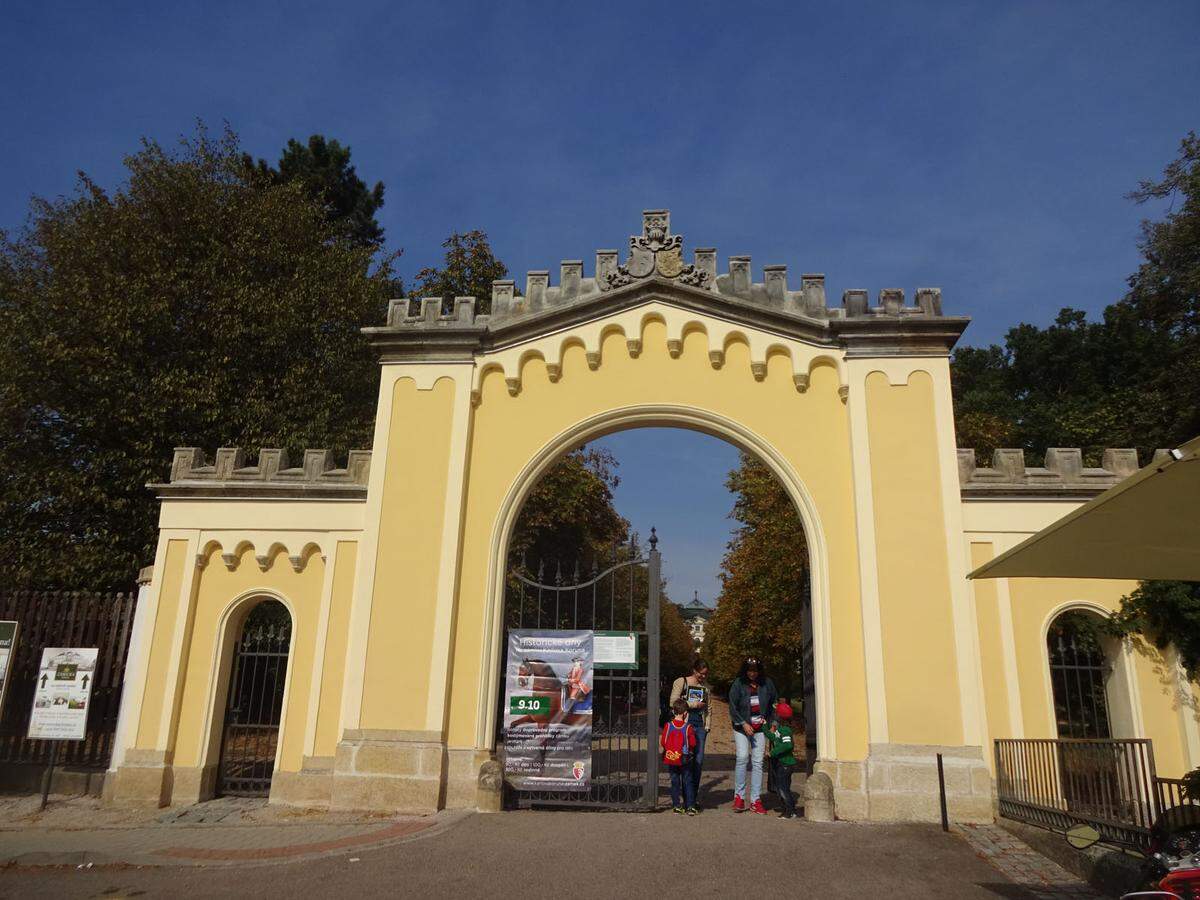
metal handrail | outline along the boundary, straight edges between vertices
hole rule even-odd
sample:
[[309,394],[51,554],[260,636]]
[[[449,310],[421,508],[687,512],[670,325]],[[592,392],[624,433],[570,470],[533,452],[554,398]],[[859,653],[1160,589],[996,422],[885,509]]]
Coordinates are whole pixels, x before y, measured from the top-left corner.
[[1076,823],[1086,823],[1096,827],[1104,840],[1145,847],[1150,843],[1151,831],[1160,809],[1152,742],[1147,739],[1079,739],[996,739],[995,748],[997,790],[1001,815],[1063,832]]

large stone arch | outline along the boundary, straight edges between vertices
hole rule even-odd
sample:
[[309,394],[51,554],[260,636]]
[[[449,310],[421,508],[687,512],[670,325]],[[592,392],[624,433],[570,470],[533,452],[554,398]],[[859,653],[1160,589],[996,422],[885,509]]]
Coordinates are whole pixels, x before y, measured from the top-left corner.
[[737,421],[695,406],[647,405],[615,408],[583,419],[555,437],[527,462],[505,498],[496,517],[491,546],[487,601],[484,613],[481,683],[476,745],[489,750],[495,730],[496,703],[500,688],[496,674],[498,670],[504,585],[504,561],[515,523],[524,500],[546,469],[564,452],[613,432],[642,427],[679,427],[699,431],[721,439],[758,458],[770,468],[788,492],[801,519],[808,540],[812,585],[815,672],[818,724],[818,753],[825,758],[837,758],[829,626],[829,584],[827,550],[818,508],[804,484],[783,454]]
[[[543,466],[572,444],[639,422],[705,429],[763,458],[788,488],[812,537],[821,742],[818,766],[833,778],[841,816],[852,818],[934,818],[937,812],[926,789],[938,749],[953,769],[951,807],[960,818],[990,817],[973,613],[964,589],[965,564],[946,535],[962,532],[947,357],[966,320],[942,317],[938,292],[920,289],[915,306],[906,306],[901,291],[884,291],[873,308],[863,292],[848,292],[839,310],[826,307],[822,276],[803,276],[800,291],[788,291],[785,270],[768,266],[762,286],[750,283],[748,260],[731,257],[729,275],[716,275],[712,251],[697,251],[693,266],[681,266],[655,212],[646,214],[643,236],[633,238],[628,273],[601,250],[594,279],[582,278],[581,263],[564,262],[560,284],[551,288],[545,273],[530,273],[524,297],[515,297],[512,282],[496,282],[489,316],[477,316],[471,299],[395,301],[386,326],[366,330],[379,347],[383,364],[374,451],[347,656],[363,664],[347,668],[341,713],[343,732],[333,790],[334,805],[362,805],[379,787],[378,773],[355,762],[364,751],[400,770],[417,757],[416,769],[386,783],[421,805],[472,805],[477,768],[490,755],[500,563],[520,501]],[[378,689],[399,659],[407,660],[424,697],[400,709]]]

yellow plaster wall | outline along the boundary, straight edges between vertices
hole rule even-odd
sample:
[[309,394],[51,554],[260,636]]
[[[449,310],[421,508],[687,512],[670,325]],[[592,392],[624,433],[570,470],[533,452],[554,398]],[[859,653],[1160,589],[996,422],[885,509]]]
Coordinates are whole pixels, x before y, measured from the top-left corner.
[[167,674],[170,667],[176,622],[183,602],[181,592],[187,555],[188,540],[168,540],[158,597],[157,613],[154,624],[145,688],[135,746],[142,749],[166,749],[157,745],[167,682]]
[[454,411],[454,382],[442,377],[428,390],[418,390],[413,379],[401,379],[394,388],[391,433],[382,498],[375,577],[365,671],[361,724],[364,729],[422,730],[425,726],[441,544],[450,451],[451,418]]
[[1187,702],[1180,694],[1180,689],[1174,674],[1174,658],[1142,640],[1134,640],[1135,669],[1140,690],[1143,720],[1147,736],[1154,737],[1154,750],[1157,773],[1164,777],[1179,777],[1192,768],[1187,762],[1185,740],[1182,729],[1181,706]]
[[963,737],[945,527],[941,498],[933,381],[929,374],[919,370],[911,375],[907,385],[891,385],[883,372],[871,372],[866,381],[869,436],[889,738],[894,743],[962,745]]
[[[1001,636],[1000,600],[997,585],[993,580],[984,579],[973,583],[984,690],[988,731],[992,737],[1009,737],[1014,735],[1009,710],[1007,679],[1004,662],[1004,649]],[[991,559],[994,554],[992,543],[970,542],[971,568],[978,567]]]
[[[495,697],[480,699],[485,630],[493,626],[483,620],[489,588],[488,577],[494,531],[502,501],[524,466],[556,436],[578,422],[615,409],[656,404],[675,404],[700,408],[732,419],[759,435],[790,461],[818,508],[827,543],[838,758],[864,759],[867,747],[865,681],[847,409],[838,395],[839,379],[835,366],[816,363],[807,392],[796,391],[791,360],[781,352],[767,356],[765,378],[759,383],[752,373],[747,342],[726,339],[724,364],[718,369],[710,362],[708,335],[700,328],[686,332],[678,359],[668,354],[666,324],[651,317],[641,327],[642,353],[631,358],[623,331],[610,332],[603,340],[599,368],[590,370],[583,347],[576,344],[563,351],[561,379],[552,384],[541,358],[525,360],[519,394],[511,397],[500,370],[484,374],[474,418],[470,452],[452,672],[448,738],[451,748],[475,745],[479,702],[494,703]],[[671,555],[671,535],[663,534],[661,548],[665,556]],[[439,430],[422,424],[419,431],[429,436]]]
[[342,689],[348,638],[348,627],[353,590],[357,552],[357,542],[341,541],[336,544],[331,602],[324,652],[324,661],[314,751],[314,756],[333,756],[340,737],[338,727],[341,709]]
[[[214,686],[222,665],[228,665],[240,630],[236,627],[222,651],[230,656],[218,660],[220,623],[236,599],[260,591],[272,591],[284,597],[293,614],[293,635],[281,736],[282,746],[278,768],[283,771],[300,771],[307,711],[315,654],[315,644],[325,566],[319,553],[311,554],[302,572],[296,574],[282,549],[276,551],[266,572],[259,569],[252,546],[243,549],[234,570],[229,572],[219,558],[211,559],[197,575],[194,627],[184,683],[177,741],[175,747],[175,765],[187,767],[199,765],[208,736],[202,733],[205,721],[220,721],[223,714],[226,696],[215,696]],[[215,764],[218,746],[207,761]]]

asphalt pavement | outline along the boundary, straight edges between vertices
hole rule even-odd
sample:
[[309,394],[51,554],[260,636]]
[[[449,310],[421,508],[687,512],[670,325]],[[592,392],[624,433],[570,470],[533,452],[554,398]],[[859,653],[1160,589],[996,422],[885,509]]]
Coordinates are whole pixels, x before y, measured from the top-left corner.
[[525,811],[467,816],[385,846],[296,861],[275,861],[235,866],[173,866],[10,867],[0,872],[0,897],[333,897],[392,896],[415,897],[543,897],[559,895],[570,898],[788,896],[830,898],[1033,898],[1059,895],[1029,891],[1007,879],[960,835],[921,825],[819,824],[744,813],[736,816],[727,808],[710,809],[691,819],[668,812],[651,813]]

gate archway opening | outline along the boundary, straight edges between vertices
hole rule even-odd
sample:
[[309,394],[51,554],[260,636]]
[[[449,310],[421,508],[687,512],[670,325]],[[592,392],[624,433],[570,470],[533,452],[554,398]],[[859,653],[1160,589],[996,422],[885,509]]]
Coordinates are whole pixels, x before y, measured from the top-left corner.
[[[581,443],[558,449],[526,483],[503,554],[505,579],[491,738],[503,758],[506,711],[505,683],[512,630],[542,628],[637,631],[638,639],[660,641],[649,654],[644,644],[634,671],[611,671],[597,665],[590,714],[593,727],[591,786],[587,797],[559,792],[515,792],[521,806],[560,803],[636,807],[653,801],[644,784],[658,757],[657,738],[673,682],[690,671],[693,658],[704,656],[717,684],[709,756],[702,788],[716,804],[732,793],[733,741],[724,694],[742,656],[747,654],[775,662],[771,676],[794,707],[801,771],[811,772],[818,755],[819,726],[811,594],[814,547],[798,503],[765,455],[713,427],[697,427],[698,410],[689,415],[603,428]],[[747,554],[735,554],[744,541],[765,540],[741,508],[749,491],[760,515],[766,502],[797,541],[773,546],[775,553],[792,558],[792,580],[775,592],[718,579],[746,567]],[[759,629],[732,629],[736,646],[696,643],[679,610],[693,595],[692,584],[711,580],[705,596],[730,612],[724,619],[733,622],[753,605],[776,617]],[[557,521],[564,515],[550,506],[558,498],[579,500],[579,491],[617,486],[611,469],[617,467],[618,478],[635,482],[633,492],[619,491],[574,512],[593,516],[590,522]],[[712,456],[693,479],[666,478],[665,468],[679,464],[669,451],[660,452],[660,442],[674,439],[698,455]],[[693,525],[696,519],[713,522],[700,555],[694,543],[673,562],[671,536],[686,530],[682,522],[671,523],[672,515]],[[557,698],[561,680],[529,671],[529,682]],[[610,540],[606,529],[622,528],[621,538],[599,551],[590,528]],[[621,450],[615,459],[602,457],[619,433]],[[698,499],[691,491],[703,481],[716,491]],[[660,566],[667,577],[652,586],[651,579]],[[652,629],[649,610],[662,610]]]
[[224,710],[217,778],[217,794],[225,796],[268,796],[277,759],[293,626],[291,614],[283,603],[270,597],[256,601],[246,615],[232,652],[228,692]]

